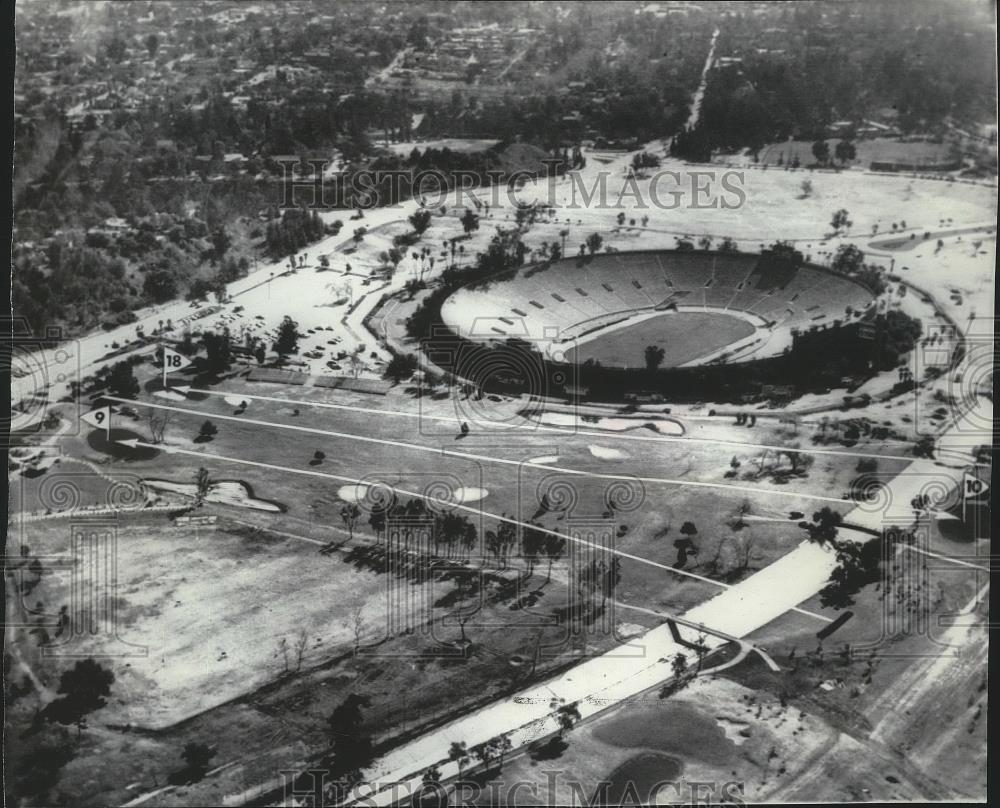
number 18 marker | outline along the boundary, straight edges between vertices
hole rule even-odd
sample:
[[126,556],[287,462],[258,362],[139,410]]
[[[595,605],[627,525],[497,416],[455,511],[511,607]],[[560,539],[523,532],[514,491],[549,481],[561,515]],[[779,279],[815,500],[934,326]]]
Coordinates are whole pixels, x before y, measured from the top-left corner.
[[163,387],[167,388],[167,373],[183,369],[192,364],[192,360],[172,349],[164,347],[163,352]]

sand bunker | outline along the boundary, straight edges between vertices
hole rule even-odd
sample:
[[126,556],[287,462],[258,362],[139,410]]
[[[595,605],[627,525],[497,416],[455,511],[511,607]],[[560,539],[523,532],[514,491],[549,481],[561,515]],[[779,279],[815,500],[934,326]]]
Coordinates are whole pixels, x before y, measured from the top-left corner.
[[182,394],[169,390],[158,390],[153,392],[154,396],[172,401],[185,401],[186,397]]
[[337,492],[338,498],[349,503],[359,503],[367,496],[368,486],[364,485],[346,485],[340,487]]
[[742,733],[749,728],[749,723],[724,716],[718,715],[714,717],[718,724],[724,731],[728,739],[737,745],[742,745],[748,737]]
[[250,403],[249,399],[236,395],[229,395],[224,397],[224,401],[228,404],[235,407],[248,407]]
[[[451,504],[479,501],[490,495],[488,489],[476,487],[459,487],[452,492],[451,496],[435,497],[435,506],[448,508]],[[337,492],[338,498],[345,502],[354,503],[360,503],[367,495],[369,486],[353,484],[341,486]]]
[[622,451],[616,449],[594,445],[590,445],[588,448],[592,455],[600,459],[609,460],[617,460],[626,459],[630,456]]
[[549,465],[558,462],[558,456],[542,456],[530,459],[526,462],[533,464],[542,465]]
[[485,498],[489,493],[487,489],[475,487],[460,487],[453,492],[454,500],[460,503],[479,501]]
[[603,430],[617,432],[622,432],[641,429],[650,430],[666,435],[684,435],[684,430],[680,423],[671,418],[664,418],[653,415],[646,417],[586,417],[577,414],[561,413],[543,413],[538,420],[545,425],[576,428],[582,430]]
[[680,424],[671,420],[650,420],[630,418],[602,418],[595,424],[588,425],[611,431],[626,431],[638,429],[650,429],[660,434],[673,435],[683,435],[684,431]]

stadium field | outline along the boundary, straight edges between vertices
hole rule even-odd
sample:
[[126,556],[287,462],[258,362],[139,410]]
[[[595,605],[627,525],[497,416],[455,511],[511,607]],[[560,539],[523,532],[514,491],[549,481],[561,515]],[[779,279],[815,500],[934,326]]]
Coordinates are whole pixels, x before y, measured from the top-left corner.
[[672,312],[623,327],[590,340],[567,353],[567,361],[581,363],[591,359],[607,367],[620,367],[633,368],[645,366],[645,348],[650,345],[661,347],[665,352],[661,367],[675,367],[715,352],[736,341],[750,336],[755,328],[747,321],[727,314],[708,312]]

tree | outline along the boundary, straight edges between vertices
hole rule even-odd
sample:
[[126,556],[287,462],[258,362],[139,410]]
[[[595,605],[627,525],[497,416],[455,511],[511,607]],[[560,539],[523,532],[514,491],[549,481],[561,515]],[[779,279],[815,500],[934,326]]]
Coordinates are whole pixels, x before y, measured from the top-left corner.
[[209,331],[204,334],[201,341],[206,351],[205,369],[210,373],[217,374],[226,371],[230,368],[232,360],[232,352],[231,339],[228,329],[219,334]]
[[564,554],[566,546],[566,539],[554,533],[546,533],[544,540],[544,553],[548,561],[548,566],[546,582],[551,581],[552,564]]
[[443,543],[446,548],[448,557],[452,555],[454,549],[462,537],[466,521],[464,517],[451,511],[435,516],[433,537],[436,555],[439,551],[439,547]]
[[298,341],[301,335],[298,330],[298,324],[290,317],[286,315],[279,327],[277,339],[274,344],[274,349],[280,356],[284,357],[298,352]]
[[463,740],[462,742],[452,742],[448,754],[450,760],[458,764],[459,779],[461,779],[463,769],[470,761],[469,753],[466,744]]
[[42,713],[47,718],[65,725],[76,724],[79,734],[86,725],[86,715],[105,706],[111,687],[115,680],[114,674],[103,667],[92,658],[76,662],[73,668],[62,673],[57,693],[62,696],[49,704]]
[[727,236],[723,238],[718,247],[719,251],[725,253],[735,253],[739,252],[738,245],[732,238]]
[[603,239],[601,235],[596,233],[594,233],[587,237],[585,244],[591,255],[593,255],[599,251],[603,243]]
[[756,543],[756,537],[753,532],[748,530],[742,536],[740,546],[741,559],[740,562],[740,569],[744,571],[748,569],[753,559],[753,553]]
[[195,484],[196,488],[195,495],[196,507],[201,507],[211,489],[212,483],[208,470],[201,466],[195,474]]
[[828,544],[835,547],[838,533],[838,529],[842,523],[843,519],[840,513],[832,510],[829,506],[825,506],[813,514],[812,523],[806,522],[800,523],[808,533],[809,540],[820,545]]
[[744,529],[747,523],[745,517],[752,512],[752,504],[748,498],[744,497],[738,506],[734,509],[733,516],[729,523],[732,530],[737,531]]
[[843,244],[838,247],[832,260],[831,267],[838,272],[845,274],[852,274],[857,272],[862,268],[865,255],[863,251],[853,244]]
[[498,735],[483,743],[478,745],[472,749],[472,754],[489,770],[493,761],[497,761],[498,765],[498,772],[502,770],[503,763],[505,754],[513,747],[507,735]]
[[930,435],[924,435],[916,442],[913,448],[913,453],[916,457],[929,458],[933,460],[936,443],[934,436]]
[[215,756],[215,750],[207,744],[200,742],[190,742],[185,745],[181,756],[186,765],[186,772],[189,776],[191,781],[197,781],[202,779],[209,768],[210,762]]
[[408,217],[409,222],[418,236],[423,234],[430,226],[432,215],[430,211],[421,207]]
[[838,209],[833,215],[831,222],[831,226],[836,234],[837,234],[850,229],[851,225],[853,224],[846,209]]
[[665,355],[665,348],[658,346],[650,345],[645,348],[644,355],[646,367],[648,371],[652,372],[658,369],[662,363]]
[[828,143],[824,140],[820,139],[813,143],[812,148],[812,153],[818,163],[825,165],[829,160],[830,153]]
[[464,553],[466,556],[475,548],[478,537],[478,532],[476,527],[472,520],[468,517],[463,517],[463,522],[460,540]]
[[836,548],[837,565],[831,573],[829,582],[820,593],[822,603],[839,609],[853,604],[853,595],[860,591],[864,586],[879,580],[883,538],[863,542],[857,542],[849,540],[839,543]]
[[805,471],[811,467],[815,460],[814,456],[795,449],[787,449],[782,451],[787,456],[792,467],[792,472],[797,473],[800,471]]
[[159,38],[155,33],[151,33],[145,37],[144,42],[150,57],[154,57],[159,47]]
[[564,733],[572,728],[577,722],[581,720],[581,716],[577,702],[573,702],[562,706],[556,711],[556,717],[559,724],[559,737],[562,738]]
[[341,518],[349,532],[349,539],[353,540],[353,531],[361,512],[359,506],[354,503],[345,503],[340,510],[340,514]]
[[506,568],[509,549],[516,542],[516,525],[505,518],[498,523],[496,532],[487,530],[485,536],[487,547],[493,554],[501,568]]
[[479,216],[470,209],[466,208],[464,213],[460,220],[465,233],[469,234],[479,229]]
[[678,679],[684,676],[688,669],[688,664],[686,655],[678,651],[671,660],[671,668],[673,676]]
[[397,247],[393,246],[383,253],[381,257],[384,263],[391,264],[394,272],[404,257],[404,252]]
[[535,565],[545,549],[545,543],[546,533],[538,529],[542,526],[536,522],[532,521],[522,528],[522,554],[528,566],[526,578],[531,578]]
[[369,697],[353,693],[345,698],[332,712],[328,724],[332,741],[333,759],[332,774],[349,782],[360,779],[360,771],[370,762],[372,754],[372,741],[362,730],[364,720],[362,710],[371,706],[371,701]]
[[602,609],[608,598],[613,596],[615,590],[621,578],[620,559],[615,558],[609,563],[604,559],[594,559],[580,570],[578,576],[578,583],[580,587],[589,597],[600,591]]
[[360,604],[352,608],[350,620],[346,622],[353,635],[353,645],[354,655],[357,656],[359,651],[361,639],[364,633],[365,627],[364,613],[363,606]]
[[475,597],[477,602],[472,608],[461,606],[458,610],[455,618],[460,628],[460,639],[461,647],[464,653],[470,653],[472,645],[466,634],[466,626],[472,618],[482,610],[485,604],[479,585],[478,577],[470,575],[464,575],[459,578],[456,593],[456,598],[460,603]]
[[119,36],[115,35],[106,47],[106,52],[109,59],[116,62],[122,62],[127,55],[128,51],[127,43]]
[[231,238],[224,227],[220,227],[213,231],[211,237],[215,259],[221,260],[230,247],[232,242]]
[[801,198],[807,198],[812,195],[813,189],[813,184],[811,180],[807,178],[802,180],[800,184],[801,194]]
[[199,430],[199,437],[204,440],[211,440],[218,432],[218,428],[209,420],[204,421]]
[[166,410],[162,411],[154,410],[150,410],[147,415],[147,421],[149,428],[152,443],[157,444],[163,443],[165,430],[174,413]]
[[843,139],[836,144],[835,151],[835,157],[842,165],[855,159],[856,155],[856,149],[853,143],[847,139]]
[[126,359],[113,365],[108,376],[107,385],[110,393],[118,397],[132,399],[137,398],[140,390],[139,384],[133,372],[133,366]]
[[691,521],[685,521],[680,528],[680,533],[688,538],[693,540],[693,538],[698,532],[695,524]]
[[416,372],[418,365],[418,361],[415,355],[411,354],[394,354],[386,366],[383,372],[384,378],[389,379],[397,384],[406,379],[410,378]]

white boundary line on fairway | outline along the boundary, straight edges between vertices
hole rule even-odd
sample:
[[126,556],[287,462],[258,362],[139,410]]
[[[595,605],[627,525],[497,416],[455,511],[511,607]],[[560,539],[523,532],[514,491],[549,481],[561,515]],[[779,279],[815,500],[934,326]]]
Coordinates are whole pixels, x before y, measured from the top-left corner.
[[[619,481],[635,481],[651,484],[709,488],[763,495],[772,495],[834,503],[844,505],[845,499],[780,490],[772,490],[755,487],[698,481],[690,481],[668,478],[644,477],[633,475],[592,472],[555,465],[529,462],[473,453],[468,453],[381,438],[377,438],[290,424],[284,424],[237,416],[224,415],[148,402],[142,402],[110,396],[104,396],[109,400],[137,406],[158,409],[203,417],[208,416],[219,419],[269,428],[281,429],[418,451],[465,460],[556,471],[573,476]],[[158,446],[150,444],[154,449]]]
[[[582,429],[573,430],[532,422],[528,423],[505,425],[504,429],[549,432],[604,438],[651,442],[703,443],[777,451],[791,450],[791,447],[735,441],[716,438],[701,438],[689,436],[647,435],[635,435],[614,431],[597,431]],[[350,411],[359,413],[429,420],[459,424],[464,420],[458,416],[443,416],[315,401],[283,398],[253,394],[229,393],[192,387],[189,392],[219,397],[229,396],[284,404]],[[913,456],[844,451],[811,447],[798,450],[804,453],[859,458],[869,458],[912,462]],[[708,420],[709,416],[691,416],[671,415],[670,418],[677,420]],[[642,418],[636,418],[637,426],[640,430]],[[656,422],[657,418],[650,417],[648,422]]]
[[[333,473],[304,469],[299,469],[258,461],[184,449],[163,444],[153,444],[137,439],[115,441],[124,445],[142,446],[172,454],[183,454],[207,460],[214,460],[261,468],[276,471],[335,480],[340,482],[370,486],[376,483]],[[733,585],[724,583],[614,548],[610,548],[548,528],[532,526],[536,530],[585,546],[610,552],[617,556],[716,586],[723,589],[730,589]],[[460,503],[448,503],[449,508],[461,510],[500,521],[506,521],[525,529],[528,525],[518,519],[500,515]],[[437,500],[433,497],[423,493],[411,491],[393,486],[392,490],[396,493],[424,500]],[[790,609],[824,622],[833,622],[830,618],[795,606]]]
[[988,573],[992,572],[989,568],[960,559],[951,557],[910,545],[901,543],[900,548],[907,551],[934,558],[939,559],[958,565],[982,571]]

